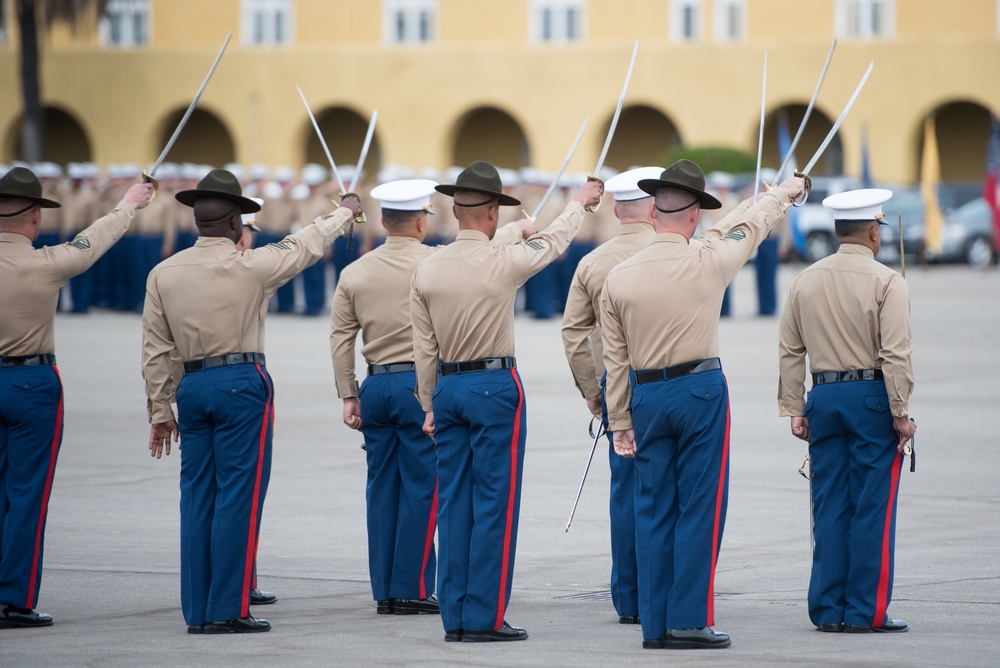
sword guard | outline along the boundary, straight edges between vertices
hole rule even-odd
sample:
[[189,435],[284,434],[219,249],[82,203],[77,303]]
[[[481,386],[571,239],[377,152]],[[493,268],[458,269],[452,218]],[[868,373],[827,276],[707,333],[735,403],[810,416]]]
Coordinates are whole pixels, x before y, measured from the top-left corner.
[[801,172],[796,171],[794,174],[795,177],[799,177],[803,179],[805,183],[804,188],[804,193],[801,199],[792,202],[792,205],[799,208],[807,202],[811,189],[812,182],[809,175]]
[[142,172],[143,183],[148,183],[152,184],[154,192],[150,199],[150,202],[154,198],[159,187],[159,182],[151,175],[144,170]]
[[[354,198],[360,203],[362,198],[356,193],[348,192],[341,194],[341,202],[348,198]],[[354,217],[353,222],[357,224],[361,224],[366,222],[366,218],[363,209],[360,214]]]
[[[604,189],[604,184],[603,180],[596,176],[588,175],[587,180],[589,182],[595,182],[599,184],[602,195],[603,197]],[[602,201],[598,201],[597,205],[589,206],[585,206],[585,211],[590,212],[594,212],[598,211],[601,205]]]

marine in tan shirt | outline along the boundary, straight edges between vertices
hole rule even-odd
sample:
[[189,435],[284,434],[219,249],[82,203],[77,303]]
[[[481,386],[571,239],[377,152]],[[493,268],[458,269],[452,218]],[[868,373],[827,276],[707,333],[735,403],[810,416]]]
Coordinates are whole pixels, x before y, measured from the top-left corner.
[[454,211],[461,228],[455,241],[420,263],[413,277],[410,308],[413,321],[418,400],[427,413],[424,430],[436,439],[439,481],[438,521],[440,541],[438,595],[446,641],[480,642],[526,639],[527,633],[506,623],[504,617],[512,583],[526,423],[524,397],[514,358],[514,299],[518,287],[562,253],[583,222],[584,206],[598,202],[602,184],[586,183],[555,222],[519,245],[491,246],[501,206],[519,206],[519,200],[504,193],[497,169],[485,162],[475,162],[459,174],[455,184],[437,186],[438,191],[454,197]]
[[[793,282],[781,320],[779,334],[779,413],[791,417],[792,434],[808,442],[814,525],[813,567],[808,594],[809,619],[823,632],[905,632],[909,625],[888,615],[894,576],[895,510],[904,450],[917,428],[909,418],[909,399],[914,387],[908,289],[902,276],[875,260],[881,241],[882,204],[893,194],[885,189],[866,189],[829,196],[822,204],[833,211],[840,250],[805,269]],[[813,381],[807,402],[803,397],[807,357]]]
[[[356,198],[281,241],[241,253],[235,246],[244,233],[241,214],[258,212],[261,205],[243,196],[235,175],[224,170],[212,170],[194,189],[178,192],[175,199],[192,208],[200,235],[194,246],[163,261],[149,275],[143,318],[142,366],[151,430],[149,446],[151,457],[170,453],[170,437],[184,436],[181,451],[181,604],[189,633],[232,633],[268,631],[271,625],[249,614],[261,514],[269,478],[273,415],[273,386],[264,359],[264,318],[271,293],[321,256],[361,207]],[[176,398],[178,409],[177,420],[170,403]]]
[[658,179],[639,180],[639,188],[655,196],[656,236],[650,245],[610,271],[600,300],[607,383],[608,415],[617,453],[635,457],[635,508],[637,560],[640,571],[651,575],[639,581],[639,608],[645,648],[722,648],[731,645],[728,634],[714,632],[714,573],[725,520],[728,487],[729,423],[728,389],[718,356],[718,323],[723,291],[804,186],[802,179],[792,178],[762,197],[755,206],[740,205],[692,244],[701,208],[718,209],[722,203],[705,191],[705,178],[698,165],[683,159],[666,168]]
[[41,582],[45,524],[53,477],[63,434],[63,390],[55,360],[54,319],[59,289],[69,280],[85,271],[122,236],[137,211],[147,205],[153,191],[150,185],[134,184],[114,210],[76,235],[69,243],[33,249],[32,242],[39,237],[41,219],[61,204],[44,196],[38,178],[27,168],[15,167],[0,178],[0,434],[0,499],[0,525],[4,534],[0,557],[0,628],[51,626],[52,616],[34,612]]

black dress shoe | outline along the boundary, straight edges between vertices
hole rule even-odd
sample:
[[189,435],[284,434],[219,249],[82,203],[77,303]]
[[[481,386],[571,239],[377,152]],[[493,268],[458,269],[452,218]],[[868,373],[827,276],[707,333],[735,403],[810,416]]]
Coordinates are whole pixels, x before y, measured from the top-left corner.
[[251,614],[244,618],[237,618],[220,622],[205,623],[203,634],[249,633],[270,631],[271,626],[266,620],[254,618]]
[[277,597],[273,592],[263,591],[257,588],[251,589],[250,603],[254,605],[263,605],[272,604],[277,601]]
[[400,615],[429,614],[440,614],[438,599],[432,594],[424,599],[393,599],[393,614]]
[[394,599],[385,599],[381,600],[376,600],[377,608],[377,614],[393,614],[394,610]]
[[637,615],[623,615],[619,617],[619,624],[627,624],[631,625],[640,624],[640,617]]
[[187,634],[204,634],[204,625],[189,625],[187,628]]
[[0,613],[0,628],[26,628],[50,626],[54,623],[52,616],[44,613],[37,613],[30,609],[18,608],[11,606],[3,607],[2,613]]
[[445,630],[445,642],[461,642],[463,637],[463,629],[458,629],[454,630]]
[[644,638],[642,644],[643,649],[665,649],[665,638],[660,638],[648,639]]
[[516,641],[528,639],[528,635],[525,629],[512,626],[504,620],[502,627],[498,630],[489,630],[477,631],[463,630],[461,642],[482,642],[505,641]]
[[824,623],[817,626],[818,631],[822,632],[831,633],[839,633],[844,631],[844,624],[840,623]]
[[668,629],[663,648],[670,649],[717,649],[726,648],[731,645],[730,637],[724,633],[716,632],[710,627],[683,629]]
[[869,633],[873,632],[884,633],[897,633],[909,631],[909,626],[904,620],[896,620],[886,617],[884,622],[881,626],[872,627],[861,625],[844,624],[844,633]]

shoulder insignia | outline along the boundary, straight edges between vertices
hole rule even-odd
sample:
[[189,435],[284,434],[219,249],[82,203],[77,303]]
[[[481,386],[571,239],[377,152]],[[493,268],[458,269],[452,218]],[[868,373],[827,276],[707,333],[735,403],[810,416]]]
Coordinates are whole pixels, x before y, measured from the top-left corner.
[[525,245],[537,251],[544,251],[548,248],[544,242],[537,240],[525,241]]
[[275,242],[267,245],[282,250],[292,250],[291,244],[283,242]]
[[745,230],[737,228],[724,235],[723,239],[732,239],[738,241],[742,241],[747,238],[747,234]]
[[67,245],[77,248],[79,250],[84,251],[88,250],[92,247],[91,243],[89,239],[85,237],[79,237],[67,243]]

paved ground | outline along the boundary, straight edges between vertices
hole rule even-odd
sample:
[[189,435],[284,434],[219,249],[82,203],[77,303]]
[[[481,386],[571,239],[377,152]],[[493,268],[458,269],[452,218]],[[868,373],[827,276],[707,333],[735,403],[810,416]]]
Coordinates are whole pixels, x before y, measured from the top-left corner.
[[[278,593],[279,603],[255,611],[273,623],[273,632],[252,636],[188,636],[178,606],[178,455],[159,461],[149,459],[139,358],[140,326],[137,316],[105,314],[57,319],[57,347],[66,388],[66,434],[51,501],[40,609],[56,616],[51,629],[0,632],[0,666],[45,665],[394,665],[605,666],[612,663],[650,665],[681,660],[697,665],[781,665],[1000,666],[1000,497],[996,449],[1000,420],[1000,354],[1000,275],[956,268],[910,271],[917,388],[911,407],[920,427],[918,472],[903,475],[898,519],[897,574],[892,614],[910,621],[912,632],[897,636],[820,635],[810,626],[805,609],[809,549],[807,484],[796,472],[805,452],[776,414],[776,320],[756,318],[752,268],[736,278],[735,317],[721,324],[723,359],[733,398],[733,447],[729,519],[717,574],[717,627],[733,635],[732,649],[714,652],[667,653],[641,650],[639,628],[619,625],[607,594],[610,563],[607,535],[607,464],[599,454],[570,533],[563,530],[590,446],[584,402],[576,395],[562,353],[556,321],[518,320],[518,353],[529,403],[529,429],[517,563],[508,620],[529,629],[528,642],[488,646],[444,643],[439,617],[376,617],[367,580],[364,504],[365,465],[359,436],[342,425],[331,373],[325,319],[271,318],[267,354],[278,392],[274,464],[259,553],[260,585]],[[795,268],[783,268],[780,291],[786,293]]]

